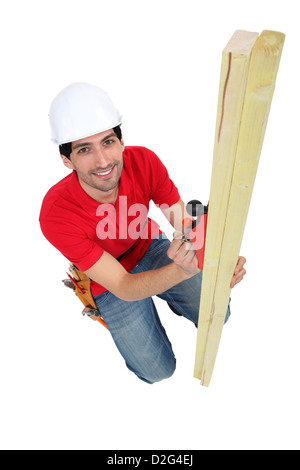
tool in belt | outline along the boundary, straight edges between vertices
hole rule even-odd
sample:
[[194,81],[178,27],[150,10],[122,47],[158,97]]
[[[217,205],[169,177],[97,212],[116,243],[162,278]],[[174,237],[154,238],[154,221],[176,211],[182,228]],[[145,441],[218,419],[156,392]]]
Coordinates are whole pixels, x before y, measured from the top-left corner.
[[85,274],[78,269],[74,264],[70,264],[69,271],[67,274],[69,279],[66,279],[62,281],[66,287],[71,288],[84,305],[85,307],[82,312],[83,315],[86,315],[93,320],[97,321],[107,328],[107,327],[99,311],[92,295],[90,286],[91,282],[90,278]]

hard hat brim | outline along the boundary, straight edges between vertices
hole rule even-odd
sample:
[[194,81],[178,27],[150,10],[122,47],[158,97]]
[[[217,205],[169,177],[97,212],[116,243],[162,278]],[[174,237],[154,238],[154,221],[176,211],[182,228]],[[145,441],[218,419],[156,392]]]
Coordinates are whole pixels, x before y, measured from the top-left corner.
[[122,125],[122,119],[120,119],[114,124],[106,128],[97,129],[96,131],[84,134],[77,138],[76,136],[76,140],[65,140],[59,141],[52,137],[51,140],[53,143],[60,146],[68,143],[72,143],[82,139],[90,137],[106,131],[114,128],[118,126]]

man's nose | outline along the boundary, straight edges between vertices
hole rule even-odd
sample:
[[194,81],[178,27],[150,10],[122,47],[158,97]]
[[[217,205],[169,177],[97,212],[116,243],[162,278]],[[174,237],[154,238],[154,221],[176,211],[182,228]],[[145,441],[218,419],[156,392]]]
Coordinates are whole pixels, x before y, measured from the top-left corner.
[[100,169],[105,169],[109,166],[109,162],[107,158],[104,153],[101,149],[96,149],[95,152],[95,158],[94,162],[95,166],[96,167]]

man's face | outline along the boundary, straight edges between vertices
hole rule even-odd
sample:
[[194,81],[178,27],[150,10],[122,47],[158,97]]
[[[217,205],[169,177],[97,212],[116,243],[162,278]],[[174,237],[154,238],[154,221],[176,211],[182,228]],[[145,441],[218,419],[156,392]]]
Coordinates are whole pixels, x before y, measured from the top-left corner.
[[62,156],[64,164],[69,168],[75,169],[80,183],[84,190],[93,198],[99,200],[101,196],[106,197],[117,189],[123,167],[123,159],[122,155],[124,150],[124,144],[123,140],[119,140],[112,129],[77,141],[72,143],[72,152],[70,156],[70,160]]

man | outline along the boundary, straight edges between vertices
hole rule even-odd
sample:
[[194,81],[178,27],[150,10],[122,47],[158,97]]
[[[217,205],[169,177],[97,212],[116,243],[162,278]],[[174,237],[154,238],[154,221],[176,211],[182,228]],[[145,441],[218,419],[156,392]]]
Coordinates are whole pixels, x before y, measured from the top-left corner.
[[[176,360],[169,340],[158,316],[152,297],[157,296],[166,301],[172,310],[197,324],[202,275],[198,267],[197,255],[193,245],[182,237],[182,220],[187,216],[184,204],[164,165],[152,151],[142,147],[125,147],[120,127],[122,119],[105,92],[97,87],[82,83],[75,83],[64,89],[53,101],[49,115],[53,141],[58,145],[63,163],[72,173],[50,189],[44,199],[40,216],[41,228],[46,238],[68,259],[91,278],[91,290],[98,308],[128,368],[145,382],[152,383],[171,377],[175,369]],[[175,229],[174,240],[170,243],[154,222],[147,217],[150,199],[159,207]],[[232,281],[231,288],[243,279],[245,258],[240,257]],[[230,314],[229,306],[226,321]]]

